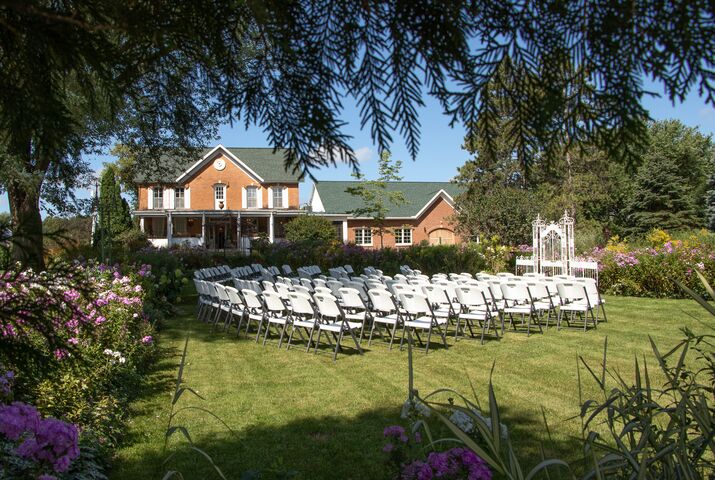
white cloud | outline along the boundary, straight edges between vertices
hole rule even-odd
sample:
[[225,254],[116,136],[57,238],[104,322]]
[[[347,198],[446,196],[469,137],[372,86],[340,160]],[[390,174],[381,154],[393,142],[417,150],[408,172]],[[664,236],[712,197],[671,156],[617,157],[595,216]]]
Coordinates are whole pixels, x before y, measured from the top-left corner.
[[[328,161],[332,159],[338,163],[347,158],[343,157],[341,149],[337,147],[333,147],[332,154],[322,146],[315,154],[318,158]],[[357,162],[361,163],[369,161],[373,158],[373,151],[370,147],[364,146],[352,151],[355,157]]]
[[370,147],[364,146],[354,150],[354,154],[356,158],[359,163],[366,162],[372,159],[373,155],[373,151]]

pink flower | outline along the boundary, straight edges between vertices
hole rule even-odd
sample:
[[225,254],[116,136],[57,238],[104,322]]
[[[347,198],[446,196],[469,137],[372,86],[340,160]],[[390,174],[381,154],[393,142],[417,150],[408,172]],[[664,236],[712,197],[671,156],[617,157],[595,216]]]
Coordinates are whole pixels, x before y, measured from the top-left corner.
[[106,321],[106,317],[102,316],[98,316],[94,321],[95,325],[99,325],[105,322]]
[[61,360],[67,357],[69,355],[68,354],[67,350],[63,349],[57,349],[54,351],[54,355],[57,360]]
[[153,337],[151,336],[144,336],[141,340],[142,344],[148,345],[153,343]]

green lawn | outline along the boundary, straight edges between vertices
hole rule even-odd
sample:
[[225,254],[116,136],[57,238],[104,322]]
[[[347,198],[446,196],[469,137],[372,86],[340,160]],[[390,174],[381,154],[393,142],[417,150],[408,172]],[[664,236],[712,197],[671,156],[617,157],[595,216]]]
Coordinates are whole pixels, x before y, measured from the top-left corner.
[[[209,327],[194,320],[193,304],[181,305],[179,317],[167,321],[158,338],[164,354],[156,370],[150,377],[142,398],[134,403],[126,446],[118,451],[111,479],[161,478],[166,470],[177,469],[187,478],[219,478],[199,456],[183,449],[180,434],[173,437],[167,452],[163,448],[174,378],[184,340],[190,334],[185,381],[205,398],[205,402],[186,394],[179,402],[182,406],[197,405],[212,411],[231,427],[233,434],[209,415],[190,410],[181,414],[177,423],[187,427],[195,443],[212,457],[229,478],[238,478],[244,470],[296,470],[302,479],[383,479],[382,429],[387,425],[399,423],[399,413],[407,394],[407,354],[375,342],[364,355],[339,355],[335,364],[327,351],[306,355],[302,349],[278,350],[274,342],[264,348],[250,340],[220,333],[211,333]],[[579,353],[596,365],[601,357],[604,338],[608,335],[609,363],[630,375],[634,355],[644,355],[651,360],[647,334],[664,348],[677,342],[681,325],[703,330],[696,319],[707,319],[702,310],[692,301],[609,297],[607,301],[608,323],[601,323],[596,331],[557,331],[553,328],[543,335],[508,334],[501,340],[480,345],[478,341],[462,340],[448,349],[415,354],[415,382],[422,393],[447,385],[467,395],[471,378],[481,400],[485,400],[490,367],[495,362],[494,383],[502,414],[521,456],[529,463],[537,463],[537,443],[545,438],[540,407],[544,407],[554,439],[545,445],[548,454],[569,459],[577,458],[580,421],[569,419],[578,413],[576,357]],[[179,452],[166,466],[161,463],[168,454]]]

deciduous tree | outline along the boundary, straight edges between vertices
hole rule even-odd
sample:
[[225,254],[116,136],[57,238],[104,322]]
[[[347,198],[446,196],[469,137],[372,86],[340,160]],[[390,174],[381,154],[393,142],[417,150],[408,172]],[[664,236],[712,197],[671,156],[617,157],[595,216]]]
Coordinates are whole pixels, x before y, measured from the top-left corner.
[[345,96],[352,96],[358,104],[361,125],[369,129],[380,151],[388,150],[395,132],[400,132],[414,158],[420,142],[419,108],[424,105],[424,95],[434,95],[450,122],[495,128],[489,83],[506,61],[514,65],[514,82],[497,85],[499,91],[514,102],[513,121],[506,130],[525,164],[543,155],[552,157],[565,140],[592,143],[611,154],[631,158],[645,137],[644,75],[663,86],[668,97],[677,101],[696,87],[710,104],[715,104],[715,84],[712,79],[715,38],[712,5],[704,0],[685,2],[578,2],[426,1],[395,2],[339,0],[246,2],[231,0],[186,0],[61,2],[0,0],[0,184],[9,194],[15,234],[24,239],[16,258],[42,267],[40,201],[73,188],[85,167],[81,155],[116,139],[142,153],[137,164],[150,169],[158,148],[199,145],[216,133],[216,122],[235,121],[263,126],[272,145],[288,148],[287,165],[307,173],[313,168],[346,160],[356,166],[341,119]]
[[353,177],[360,183],[354,187],[348,187],[346,191],[355,197],[360,206],[349,211],[354,217],[364,217],[371,218],[374,226],[373,233],[378,235],[380,239],[380,248],[383,248],[383,236],[388,231],[385,226],[387,215],[392,207],[403,205],[407,202],[404,192],[388,188],[388,183],[403,180],[399,174],[403,163],[399,160],[392,162],[390,153],[386,150],[381,152],[378,167],[378,178],[374,180],[369,180],[359,171],[354,172]]

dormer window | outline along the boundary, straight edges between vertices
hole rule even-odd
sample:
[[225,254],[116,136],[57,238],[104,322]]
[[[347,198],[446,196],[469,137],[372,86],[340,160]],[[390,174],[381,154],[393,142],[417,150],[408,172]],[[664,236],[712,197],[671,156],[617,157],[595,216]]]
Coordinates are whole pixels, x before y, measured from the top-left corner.
[[215,203],[215,209],[222,210],[226,208],[225,185],[221,184],[214,185]]
[[259,208],[258,201],[258,188],[255,186],[247,186],[246,189],[246,208]]

